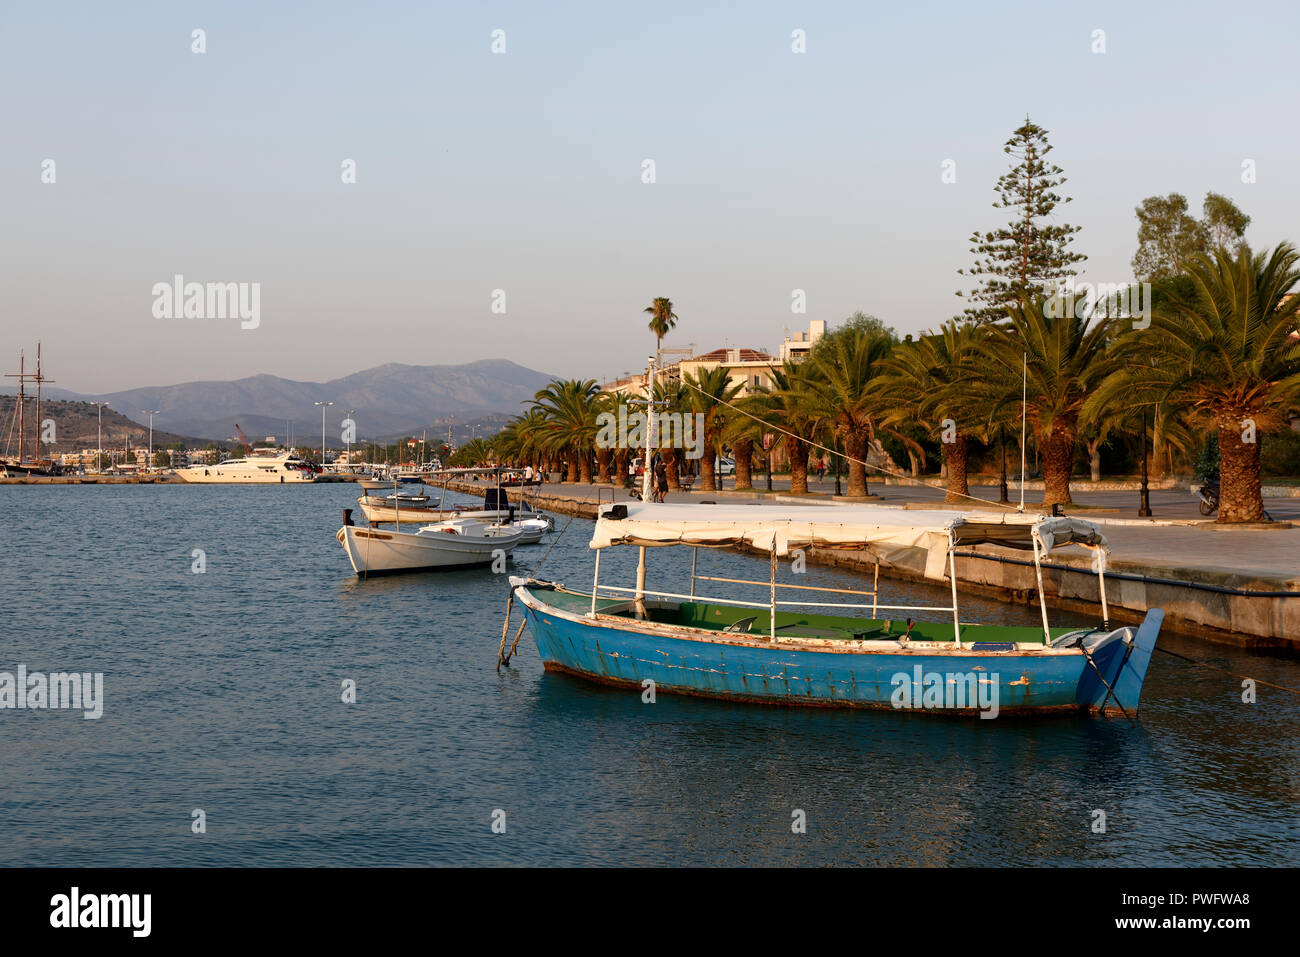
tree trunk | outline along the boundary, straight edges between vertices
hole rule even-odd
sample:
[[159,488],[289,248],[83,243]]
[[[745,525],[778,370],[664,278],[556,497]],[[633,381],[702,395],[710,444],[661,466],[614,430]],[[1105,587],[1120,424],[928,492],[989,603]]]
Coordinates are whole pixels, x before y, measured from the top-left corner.
[[661,450],[661,456],[663,457],[668,485],[669,491],[680,491],[681,489],[678,467],[677,451],[674,447]]
[[1070,481],[1075,441],[1075,434],[1072,429],[1056,425],[1048,435],[1043,437],[1039,444],[1042,457],[1042,467],[1045,486],[1043,504],[1046,508],[1056,504],[1066,505],[1071,504]]
[[958,433],[952,442],[943,442],[941,448],[947,475],[945,504],[962,504],[969,500],[968,472],[967,467],[969,447],[969,439],[963,434]]
[[1164,439],[1164,432],[1160,421],[1157,416],[1152,432],[1151,471],[1149,479],[1159,480],[1164,478],[1166,471],[1167,445]]
[[918,477],[919,463],[916,453],[910,449],[911,448],[907,449],[907,453],[909,460],[909,467],[910,475],[914,478]]
[[579,479],[579,458],[577,454],[571,453],[568,459],[567,468],[568,476],[567,481],[571,483],[577,483]]
[[845,454],[848,461],[847,489],[846,495],[850,497],[865,497],[867,493],[867,478],[865,462],[867,457],[868,439],[865,433],[857,430],[847,432],[843,438]]
[[626,448],[618,448],[614,455],[614,467],[613,484],[618,488],[626,488],[628,485],[628,460],[631,452]]
[[1265,521],[1262,498],[1260,448],[1258,442],[1245,442],[1242,437],[1241,418],[1236,416],[1229,418],[1220,417],[1217,424],[1221,459],[1220,470],[1220,502],[1217,523],[1223,524],[1257,522]]
[[576,457],[578,462],[579,470],[579,477],[578,481],[582,484],[592,484],[592,457],[590,453],[584,450]]
[[606,447],[597,449],[596,454],[596,458],[598,467],[597,484],[612,484],[610,469],[611,460],[613,457],[613,449]]
[[714,457],[711,451],[707,451],[700,461],[700,486],[702,491],[712,492],[717,491],[715,477]]
[[753,441],[748,439],[739,439],[733,443],[733,454],[735,462],[734,490],[752,489],[752,469]]
[[1101,439],[1086,440],[1090,463],[1090,478],[1093,483],[1098,483],[1101,479],[1101,464],[1100,451]]
[[790,466],[791,480],[791,494],[807,494],[808,490],[807,483],[807,446],[801,439],[787,436],[785,440],[785,447]]

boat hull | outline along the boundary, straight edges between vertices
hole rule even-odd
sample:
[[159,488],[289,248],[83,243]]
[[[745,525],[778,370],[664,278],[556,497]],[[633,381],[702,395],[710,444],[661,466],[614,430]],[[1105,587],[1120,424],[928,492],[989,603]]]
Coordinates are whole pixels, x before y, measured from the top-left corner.
[[[980,653],[968,644],[963,648],[834,649],[784,641],[772,643],[759,636],[750,637],[601,615],[593,618],[547,605],[542,593],[518,585],[514,594],[523,606],[545,668],[608,684],[644,689],[649,679],[658,691],[785,706],[870,708],[970,715],[1098,712],[1135,714],[1150,652],[1158,634],[1163,613],[1153,610],[1140,629],[1119,629],[1089,642],[1092,665],[1080,650],[1048,649]],[[897,642],[863,642],[865,646],[893,645]]]
[[519,536],[476,537],[451,534],[422,535],[345,525],[335,536],[343,547],[357,575],[367,575],[473,567],[492,564],[501,553],[508,557],[519,542]]

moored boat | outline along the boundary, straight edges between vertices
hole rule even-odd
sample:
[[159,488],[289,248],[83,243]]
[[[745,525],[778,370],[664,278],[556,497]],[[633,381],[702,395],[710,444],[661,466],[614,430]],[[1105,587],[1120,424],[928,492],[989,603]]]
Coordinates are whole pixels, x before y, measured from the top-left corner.
[[481,566],[508,558],[514,547],[520,543],[523,534],[505,529],[496,529],[471,519],[453,518],[421,527],[415,532],[362,527],[346,524],[335,535],[343,547],[357,576],[374,574]]
[[191,466],[175,470],[175,474],[185,482],[200,484],[287,484],[310,483],[316,481],[316,474],[309,464],[292,452],[292,451],[267,454],[251,454],[245,457],[233,458],[216,464]]
[[369,494],[358,497],[357,501],[366,520],[372,524],[393,523],[435,522],[445,518],[459,517],[490,523],[535,520],[546,523],[548,529],[554,526],[553,520],[546,514],[533,508],[527,502],[511,503],[503,490],[489,488],[481,507],[475,504],[451,505],[445,504],[445,493],[439,504],[408,505],[406,498],[399,497],[395,502],[389,495],[383,498]]
[[[1136,714],[1146,670],[1164,615],[1150,610],[1140,627],[1111,628],[1105,596],[1105,539],[1096,525],[1074,518],[989,513],[919,512],[874,508],[665,505],[607,505],[598,519],[590,546],[597,552],[592,591],[575,591],[557,583],[512,577],[512,598],[522,604],[545,668],[616,685],[768,704],[919,710],[953,714],[1075,713]],[[806,547],[867,549],[880,560],[916,569],[932,580],[951,580],[951,606],[880,605],[878,588],[842,591],[776,582],[777,558]],[[1033,551],[1043,627],[980,625],[960,620],[955,572],[957,546],[993,545]],[[645,549],[669,545],[704,547],[744,545],[771,555],[769,582],[696,575],[694,560],[688,591],[655,591],[645,588]],[[1091,628],[1050,628],[1041,580],[1041,561],[1054,550],[1074,544],[1096,552],[1101,623]],[[642,547],[636,587],[609,586],[599,581],[599,559],[603,548],[628,544]],[[696,597],[696,585],[705,580],[760,586],[769,592],[766,604]],[[778,589],[849,593],[857,603],[777,599]],[[943,614],[945,621],[913,621],[922,614]]]

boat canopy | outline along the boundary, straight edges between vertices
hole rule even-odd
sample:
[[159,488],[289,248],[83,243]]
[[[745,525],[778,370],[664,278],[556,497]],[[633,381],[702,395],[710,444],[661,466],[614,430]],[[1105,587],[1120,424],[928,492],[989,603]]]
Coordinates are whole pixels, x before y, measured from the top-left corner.
[[615,545],[663,546],[680,545],[719,547],[744,544],[782,556],[802,547],[865,549],[889,564],[911,564],[906,558],[923,553],[925,577],[943,579],[949,546],[988,544],[1031,550],[1036,537],[1042,558],[1054,549],[1073,544],[1107,550],[1106,539],[1095,524],[1076,518],[987,511],[917,510],[863,506],[796,506],[671,504],[643,503],[602,507],[589,547],[599,549]]

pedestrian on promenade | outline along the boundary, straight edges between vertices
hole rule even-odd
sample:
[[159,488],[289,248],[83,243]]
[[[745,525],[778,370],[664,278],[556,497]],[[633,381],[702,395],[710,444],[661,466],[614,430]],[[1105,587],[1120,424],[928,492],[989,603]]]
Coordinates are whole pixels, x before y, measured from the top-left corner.
[[668,482],[665,463],[661,457],[657,461],[654,473],[655,487],[654,501],[660,503],[665,501],[668,488]]

